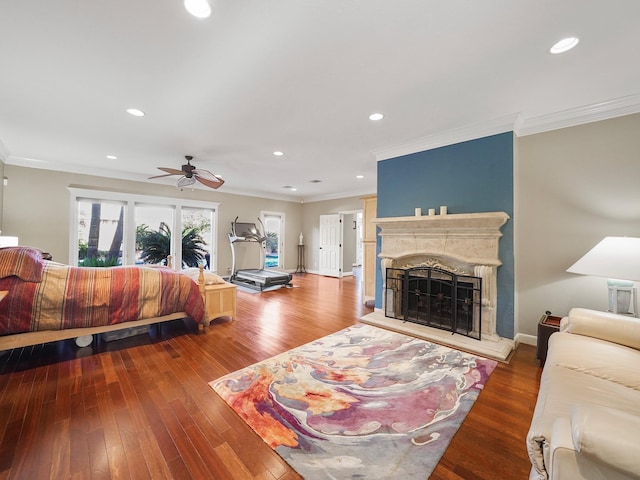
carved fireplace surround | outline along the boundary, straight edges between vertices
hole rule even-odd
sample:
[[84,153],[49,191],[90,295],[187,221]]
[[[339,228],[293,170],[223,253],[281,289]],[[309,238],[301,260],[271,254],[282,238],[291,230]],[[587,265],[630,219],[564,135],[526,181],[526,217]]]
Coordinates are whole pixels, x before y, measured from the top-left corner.
[[498,253],[501,228],[510,217],[504,212],[487,212],[481,213],[378,218],[373,220],[381,229],[382,248],[380,253],[383,284],[382,295],[383,303],[386,296],[386,268],[406,268],[423,265],[434,266],[456,273],[462,273],[482,278],[482,316],[481,341],[434,328],[384,316],[385,306],[363,317],[361,321],[465,350],[503,360],[509,356],[514,346],[513,340],[499,337],[496,330],[497,280],[497,269],[501,264]]

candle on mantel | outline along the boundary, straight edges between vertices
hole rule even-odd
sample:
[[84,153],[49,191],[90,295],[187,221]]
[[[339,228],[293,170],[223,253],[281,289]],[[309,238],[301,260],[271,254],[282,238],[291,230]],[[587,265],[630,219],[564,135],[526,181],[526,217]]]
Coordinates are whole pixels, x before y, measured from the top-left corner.
[[429,216],[434,216],[435,214],[435,208],[430,208],[428,211]]
[[415,209],[415,216],[421,216],[422,214],[421,209],[422,208],[418,207],[416,208]]
[[440,206],[440,215],[446,215],[447,213],[447,206]]

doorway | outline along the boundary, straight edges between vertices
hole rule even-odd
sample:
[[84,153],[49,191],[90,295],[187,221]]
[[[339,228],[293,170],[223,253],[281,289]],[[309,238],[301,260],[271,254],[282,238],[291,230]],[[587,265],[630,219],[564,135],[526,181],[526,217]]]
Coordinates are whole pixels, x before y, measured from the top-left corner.
[[332,214],[320,215],[320,241],[319,274],[328,276],[341,277],[347,275],[353,275],[354,269],[362,264],[362,226],[363,214],[360,210]]
[[266,243],[265,268],[284,268],[284,246],[283,242],[284,234],[284,213],[280,212],[261,212],[262,221],[264,225],[265,232],[263,232],[266,238]]

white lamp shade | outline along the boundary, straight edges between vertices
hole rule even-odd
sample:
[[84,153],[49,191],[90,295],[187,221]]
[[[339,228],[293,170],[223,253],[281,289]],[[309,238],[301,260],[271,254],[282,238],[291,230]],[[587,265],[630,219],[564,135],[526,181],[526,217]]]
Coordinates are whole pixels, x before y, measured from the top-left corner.
[[19,240],[17,236],[0,236],[0,248],[4,247],[17,246],[18,246],[19,242]]
[[569,268],[566,272],[621,280],[640,281],[640,238],[628,237],[606,237]]

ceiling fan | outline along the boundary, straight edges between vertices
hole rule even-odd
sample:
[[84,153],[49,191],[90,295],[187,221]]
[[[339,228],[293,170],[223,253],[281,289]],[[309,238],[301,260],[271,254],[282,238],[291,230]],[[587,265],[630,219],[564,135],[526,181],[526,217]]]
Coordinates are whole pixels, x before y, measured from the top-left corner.
[[166,172],[166,174],[149,177],[149,179],[152,179],[176,175],[182,176],[177,180],[176,185],[178,187],[185,187],[193,184],[197,181],[210,188],[216,189],[223,185],[224,181],[220,178],[207,170],[199,169],[190,164],[193,156],[188,155],[184,157],[187,161],[187,163],[182,165],[180,170],[166,167],[157,167],[162,171]]

